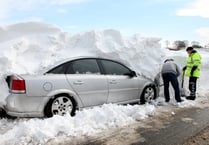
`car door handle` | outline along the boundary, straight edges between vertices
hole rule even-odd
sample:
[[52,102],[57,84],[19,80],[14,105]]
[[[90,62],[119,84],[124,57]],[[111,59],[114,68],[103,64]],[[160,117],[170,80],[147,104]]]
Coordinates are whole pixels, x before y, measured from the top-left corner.
[[83,81],[79,81],[79,80],[72,83],[75,85],[81,85],[85,83]]
[[108,83],[113,84],[117,84],[117,81],[116,80],[112,80]]

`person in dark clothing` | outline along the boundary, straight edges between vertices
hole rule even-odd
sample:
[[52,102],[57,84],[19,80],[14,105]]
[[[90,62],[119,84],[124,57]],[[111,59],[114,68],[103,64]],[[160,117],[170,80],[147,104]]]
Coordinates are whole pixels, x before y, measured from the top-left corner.
[[180,91],[179,86],[178,77],[180,74],[180,69],[176,63],[175,64],[173,59],[166,59],[163,64],[161,72],[164,85],[164,90],[165,102],[169,102],[170,101],[169,86],[170,82],[175,92],[175,99],[177,102],[181,102],[183,101],[180,96]]
[[183,69],[184,72],[185,70],[185,75],[189,77],[189,84],[190,96],[187,96],[186,99],[191,100],[195,100],[196,98],[196,86],[197,80],[200,76],[201,59],[202,59],[200,54],[195,50],[194,51],[193,47],[187,47],[187,49],[186,50],[189,56],[188,57],[186,60],[186,65]]

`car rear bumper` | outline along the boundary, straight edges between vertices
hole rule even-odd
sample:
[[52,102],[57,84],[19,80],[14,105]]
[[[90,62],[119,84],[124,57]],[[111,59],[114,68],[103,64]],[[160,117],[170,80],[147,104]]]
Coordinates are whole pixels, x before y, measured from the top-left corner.
[[43,117],[44,115],[43,113],[44,105],[41,105],[41,104],[43,100],[38,97],[29,97],[25,95],[27,94],[11,94],[7,97],[6,101],[6,105],[3,108],[6,112],[8,115],[18,117]]

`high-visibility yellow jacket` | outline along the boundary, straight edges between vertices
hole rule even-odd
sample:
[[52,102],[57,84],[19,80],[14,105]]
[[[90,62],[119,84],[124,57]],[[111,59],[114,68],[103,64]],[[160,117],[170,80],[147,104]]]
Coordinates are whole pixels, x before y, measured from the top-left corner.
[[[185,75],[189,77],[198,77],[198,78],[200,77],[200,73],[201,61],[202,57],[201,56],[197,51],[193,50],[190,56],[186,59],[186,64],[187,62],[186,66],[186,70]],[[194,73],[190,73],[192,72],[192,67],[193,69],[196,68],[193,72]]]

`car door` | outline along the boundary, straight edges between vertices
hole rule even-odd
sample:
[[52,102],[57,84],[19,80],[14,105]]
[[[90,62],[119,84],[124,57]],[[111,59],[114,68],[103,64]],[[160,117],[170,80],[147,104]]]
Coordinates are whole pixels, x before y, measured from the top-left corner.
[[72,87],[78,95],[82,101],[84,107],[88,107],[92,106],[99,105],[103,104],[107,102],[108,90],[107,79],[105,75],[102,75],[98,64],[96,60],[97,59],[78,59],[80,60],[73,61],[70,65],[66,75],[68,81]]
[[126,74],[131,74],[132,71],[128,68],[120,63],[109,60],[104,60],[106,59],[100,61],[103,67],[104,71],[108,78],[108,84],[109,90],[108,103],[113,102],[122,102],[139,99],[139,84],[138,79],[135,75],[135,77],[131,77]]

